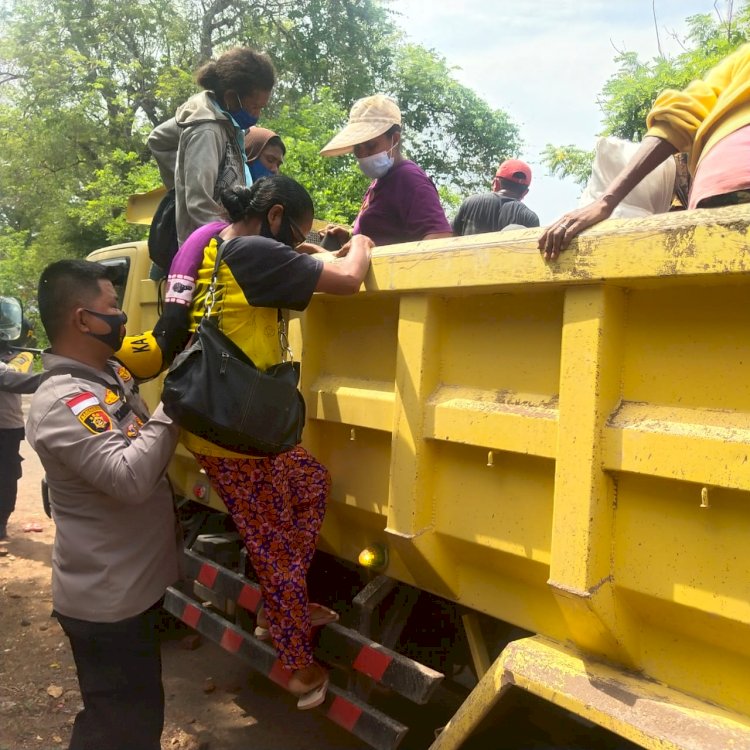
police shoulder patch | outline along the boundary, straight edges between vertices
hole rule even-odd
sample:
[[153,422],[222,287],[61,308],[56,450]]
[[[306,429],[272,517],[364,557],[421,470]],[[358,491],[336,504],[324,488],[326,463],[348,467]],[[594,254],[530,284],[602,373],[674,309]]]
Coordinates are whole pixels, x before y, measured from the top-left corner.
[[77,414],[78,419],[91,433],[101,433],[112,430],[112,422],[108,413],[99,405],[94,406],[89,406]]
[[109,389],[105,389],[105,395],[104,400],[107,405],[115,404],[119,399],[118,394],[113,391]]
[[118,375],[123,382],[127,382],[131,380],[132,376],[128,369],[121,365],[118,369],[117,372]]

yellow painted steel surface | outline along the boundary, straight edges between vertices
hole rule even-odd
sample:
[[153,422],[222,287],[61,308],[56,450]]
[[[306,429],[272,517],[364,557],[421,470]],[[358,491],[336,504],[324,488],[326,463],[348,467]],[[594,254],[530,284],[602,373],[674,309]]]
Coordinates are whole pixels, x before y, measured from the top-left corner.
[[429,750],[456,750],[511,687],[518,687],[581,716],[642,746],[654,750],[739,750],[750,746],[750,726],[735,715],[717,706],[677,692],[641,676],[628,673],[547,639],[538,636],[513,641],[482,678],[478,685],[431,746]]
[[557,264],[544,264],[536,249],[537,230],[389,247],[377,253],[363,293],[353,298],[317,297],[301,321],[303,388],[310,412],[305,444],[332,470],[333,486],[321,547],[353,561],[364,546],[376,542],[388,546],[390,575],[529,630],[577,647],[743,715],[750,713],[750,279],[749,206],[603,224],[584,235]]
[[750,280],[749,206],[602,223],[582,236],[557,263],[545,264],[536,249],[538,229],[378,248],[362,292],[351,299],[319,295],[292,327],[292,342],[303,363],[301,388],[309,405],[305,445],[331,469],[333,485],[320,547],[353,562],[363,547],[377,542],[389,548],[389,575],[587,653],[742,716],[750,715]]

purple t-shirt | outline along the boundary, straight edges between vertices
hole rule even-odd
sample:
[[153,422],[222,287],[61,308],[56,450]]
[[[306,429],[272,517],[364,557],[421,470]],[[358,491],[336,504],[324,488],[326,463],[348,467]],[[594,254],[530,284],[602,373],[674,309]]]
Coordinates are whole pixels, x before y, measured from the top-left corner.
[[394,165],[386,175],[372,182],[366,193],[359,213],[354,223],[353,233],[367,235],[378,245],[384,245],[421,240],[428,234],[439,233],[451,233],[451,226],[445,215],[434,183],[418,165],[408,159]]

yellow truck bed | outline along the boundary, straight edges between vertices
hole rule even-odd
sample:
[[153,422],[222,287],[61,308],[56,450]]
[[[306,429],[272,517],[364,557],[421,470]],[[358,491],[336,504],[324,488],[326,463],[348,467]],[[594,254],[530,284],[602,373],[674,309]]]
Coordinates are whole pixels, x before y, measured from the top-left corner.
[[[623,718],[600,721],[646,747],[750,747],[750,277],[749,206],[605,222],[583,235],[557,263],[545,264],[535,247],[539,229],[378,248],[362,292],[350,298],[316,295],[308,310],[292,323],[292,346],[303,362],[301,387],[309,409],[304,444],[331,469],[333,486],[320,547],[353,562],[364,547],[377,543],[388,550],[388,576],[537,634],[522,659],[523,641],[491,667],[480,631],[466,623],[478,673],[490,676],[479,686],[499,697],[513,664],[549,659],[557,652],[567,671],[578,663],[580,696],[597,684],[586,673],[600,663],[631,681],[623,694]],[[662,701],[694,706],[697,724],[710,728],[700,711],[719,713],[733,731],[687,745],[679,732],[632,731],[638,686],[651,684]],[[188,457],[176,462],[174,474],[184,494],[220,506]],[[144,280],[129,285],[144,306],[132,325],[148,327],[155,317],[155,284]],[[567,697],[564,679],[544,695],[585,715],[596,700]],[[434,747],[457,747],[482,713],[446,729]],[[142,258],[131,263],[143,280]],[[126,251],[110,247],[102,257]]]

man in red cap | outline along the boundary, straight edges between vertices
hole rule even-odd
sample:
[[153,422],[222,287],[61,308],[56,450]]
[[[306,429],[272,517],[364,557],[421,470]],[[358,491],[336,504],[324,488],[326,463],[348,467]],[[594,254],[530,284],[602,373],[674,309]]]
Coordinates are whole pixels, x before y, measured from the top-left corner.
[[515,159],[511,159],[502,163],[498,168],[492,183],[492,192],[471,196],[462,203],[453,224],[454,235],[471,235],[499,231],[510,226],[521,228],[526,227],[539,227],[539,220],[537,215],[522,203],[531,182],[531,169],[525,162]]

